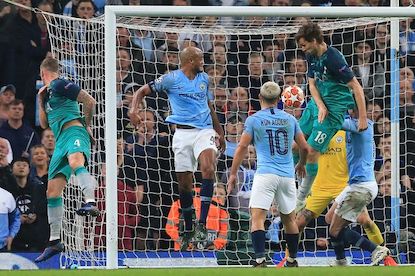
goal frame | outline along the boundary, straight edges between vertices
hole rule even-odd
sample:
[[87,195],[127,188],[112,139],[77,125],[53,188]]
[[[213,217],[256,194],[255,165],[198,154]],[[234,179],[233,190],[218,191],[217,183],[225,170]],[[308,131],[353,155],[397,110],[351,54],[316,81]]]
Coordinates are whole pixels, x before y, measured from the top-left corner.
[[[391,7],[247,7],[231,6],[227,7],[217,6],[187,6],[183,7],[175,6],[105,6],[105,85],[106,89],[105,98],[105,138],[106,160],[113,160],[116,155],[117,136],[116,93],[116,16],[140,16],[161,17],[184,16],[270,16],[294,17],[300,16],[320,18],[331,17],[377,17],[386,17],[391,18],[391,130],[392,138],[391,148],[392,200],[391,204],[392,210],[392,223],[394,230],[399,236],[399,195],[400,191],[399,178],[399,63],[398,59],[399,39],[399,17],[415,17],[415,7],[399,7],[399,0],[391,0]],[[106,185],[106,197],[105,201],[107,230],[106,241],[106,269],[118,269],[118,233],[117,210],[117,185]],[[106,162],[106,183],[117,183],[117,162]]]

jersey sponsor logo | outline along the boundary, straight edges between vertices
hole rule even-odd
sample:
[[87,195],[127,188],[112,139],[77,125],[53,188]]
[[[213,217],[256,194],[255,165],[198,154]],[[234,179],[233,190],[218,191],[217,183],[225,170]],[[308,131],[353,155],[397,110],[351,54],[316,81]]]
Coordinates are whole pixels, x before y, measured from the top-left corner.
[[179,94],[180,97],[187,98],[194,100],[201,101],[206,101],[206,93],[190,93],[192,94],[188,93],[190,94]]
[[323,154],[332,155],[333,155],[337,153],[341,153],[342,152],[342,148],[338,147],[329,147],[325,153]]

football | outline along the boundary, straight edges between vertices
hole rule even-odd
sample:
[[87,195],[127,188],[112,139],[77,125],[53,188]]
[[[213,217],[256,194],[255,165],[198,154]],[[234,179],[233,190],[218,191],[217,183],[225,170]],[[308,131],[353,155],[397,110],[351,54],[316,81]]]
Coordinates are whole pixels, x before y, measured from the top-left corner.
[[304,100],[304,94],[303,90],[299,87],[295,85],[291,86],[289,86],[284,89],[281,98],[283,102],[285,107],[296,108],[300,107],[303,104]]

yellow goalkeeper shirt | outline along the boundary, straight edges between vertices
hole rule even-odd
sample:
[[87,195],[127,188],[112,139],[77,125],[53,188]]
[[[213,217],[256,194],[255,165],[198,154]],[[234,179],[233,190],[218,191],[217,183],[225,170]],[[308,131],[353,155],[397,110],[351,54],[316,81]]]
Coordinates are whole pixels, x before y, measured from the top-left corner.
[[348,177],[348,170],[346,156],[346,138],[345,131],[339,130],[330,141],[327,151],[319,157],[318,166],[318,172],[311,190],[315,191],[332,191],[339,192],[347,185]]

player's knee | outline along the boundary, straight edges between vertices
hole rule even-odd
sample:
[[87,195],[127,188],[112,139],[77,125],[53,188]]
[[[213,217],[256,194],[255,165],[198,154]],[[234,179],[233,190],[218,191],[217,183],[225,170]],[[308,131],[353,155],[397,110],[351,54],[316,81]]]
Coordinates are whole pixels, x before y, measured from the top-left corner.
[[370,217],[366,216],[359,216],[357,220],[360,225],[364,228],[370,228],[372,223],[372,219],[371,221]]
[[329,233],[330,237],[337,238],[340,232],[340,229],[338,229],[335,227],[330,227],[329,229]]
[[202,173],[202,177],[205,179],[214,179],[215,174],[215,170],[214,165],[210,164],[205,164],[200,167]]

